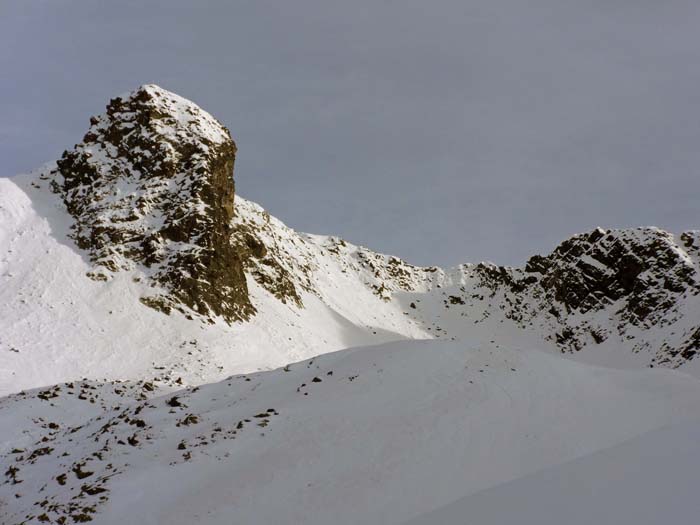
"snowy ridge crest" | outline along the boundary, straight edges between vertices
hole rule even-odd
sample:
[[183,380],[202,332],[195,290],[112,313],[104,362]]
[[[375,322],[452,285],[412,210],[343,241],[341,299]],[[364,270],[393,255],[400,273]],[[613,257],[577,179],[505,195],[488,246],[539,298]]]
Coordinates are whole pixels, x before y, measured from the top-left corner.
[[531,257],[523,268],[504,267],[488,263],[464,264],[451,269],[414,266],[396,257],[380,254],[337,238],[296,233],[253,203],[239,199],[239,215],[234,220],[234,240],[246,254],[244,262],[248,275],[268,290],[291,290],[301,307],[302,292],[311,294],[330,304],[336,292],[326,284],[329,275],[347,276],[374,296],[376,308],[383,304],[417,321],[425,335],[435,337],[462,337],[469,333],[469,326],[497,321],[527,332],[534,332],[563,353],[577,353],[587,348],[610,349],[602,351],[636,353],[647,366],[677,367],[695,358],[700,350],[700,323],[695,313],[700,309],[700,267],[698,253],[700,242],[697,230],[686,232],[678,237],[654,227],[630,229],[595,229],[563,241],[550,255]]

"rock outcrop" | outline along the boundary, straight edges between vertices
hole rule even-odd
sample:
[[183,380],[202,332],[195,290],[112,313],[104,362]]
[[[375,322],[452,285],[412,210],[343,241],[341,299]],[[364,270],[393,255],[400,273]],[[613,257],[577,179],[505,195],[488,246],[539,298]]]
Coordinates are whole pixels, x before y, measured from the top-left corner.
[[698,257],[699,237],[697,230],[680,234],[680,242],[671,234],[655,227],[615,230],[598,228],[590,232],[577,235],[563,242],[549,256],[531,256],[523,270],[477,264],[475,269],[480,285],[488,291],[508,317],[523,327],[536,326],[563,351],[578,351],[589,345],[601,344],[611,336],[633,343],[633,351],[648,350],[655,356],[651,364],[677,366],[700,352],[700,320],[693,319],[688,307],[700,302],[700,266]]
[[231,242],[231,222],[234,216],[234,185],[233,174],[236,146],[225,126],[192,103],[155,85],[146,85],[125,96],[111,100],[105,114],[91,118],[91,126],[82,141],[57,162],[53,189],[62,196],[68,210],[75,220],[71,235],[79,247],[87,251],[96,268],[90,275],[93,279],[108,280],[116,271],[140,269],[161,292],[141,299],[145,304],[166,312],[175,309],[209,318],[220,316],[229,322],[248,318],[255,311],[249,299],[241,256]]
[[549,298],[561,305],[567,313],[574,311],[584,313],[602,309],[619,301],[618,309],[631,324],[649,327],[660,320],[660,316],[673,307],[679,295],[688,290],[697,293],[700,289],[700,283],[696,281],[696,270],[690,257],[677,247],[671,234],[655,228],[615,231],[598,228],[589,233],[575,236],[562,243],[547,257],[533,256],[527,263],[526,272],[542,275],[540,283]]

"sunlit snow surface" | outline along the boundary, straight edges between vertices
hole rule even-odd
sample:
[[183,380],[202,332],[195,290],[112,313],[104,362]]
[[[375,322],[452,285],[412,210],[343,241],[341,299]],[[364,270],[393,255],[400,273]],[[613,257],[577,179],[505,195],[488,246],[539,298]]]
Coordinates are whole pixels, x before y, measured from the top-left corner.
[[[129,385],[62,385],[58,391],[31,392],[2,400],[2,441],[7,449],[2,464],[17,467],[16,478],[22,483],[3,485],[0,493],[9,522],[38,508],[36,503],[94,506],[98,523],[184,524],[197,523],[315,524],[398,523],[487,488],[614,446],[650,430],[700,419],[700,381],[672,370],[617,370],[585,365],[536,350],[503,348],[470,342],[404,341],[328,354],[278,370],[230,378],[221,382],[145,400],[134,400]],[[86,486],[106,490],[96,495],[80,495]],[[29,461],[36,450],[51,449]]]

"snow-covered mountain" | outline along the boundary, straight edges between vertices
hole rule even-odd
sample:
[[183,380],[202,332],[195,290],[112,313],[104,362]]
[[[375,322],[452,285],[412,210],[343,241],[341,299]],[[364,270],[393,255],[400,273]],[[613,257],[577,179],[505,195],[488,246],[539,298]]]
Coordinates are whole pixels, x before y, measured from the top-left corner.
[[546,256],[534,255],[522,269],[469,263],[452,268],[419,267],[336,238],[295,232],[255,204],[235,195],[233,177],[236,146],[226,128],[195,104],[152,84],[110,101],[105,114],[93,117],[82,141],[56,161],[31,174],[0,180],[0,395],[0,456],[6,480],[0,487],[0,515],[9,523],[55,522],[222,523],[262,523],[399,523],[482,489],[600,450],[662,426],[699,418],[700,330],[700,230],[674,235],[655,228],[599,229],[571,237]]

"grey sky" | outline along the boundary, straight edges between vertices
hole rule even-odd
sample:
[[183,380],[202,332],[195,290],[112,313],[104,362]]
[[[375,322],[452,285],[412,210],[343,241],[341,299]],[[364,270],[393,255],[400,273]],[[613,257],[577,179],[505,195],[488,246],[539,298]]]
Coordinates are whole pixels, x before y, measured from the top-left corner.
[[3,176],[25,171],[56,158],[83,135],[90,115],[101,112],[110,97],[151,81],[193,100],[228,125],[239,147],[236,175],[238,193],[257,201],[294,228],[315,233],[332,233],[416,263],[452,264],[485,259],[516,265],[533,253],[546,251],[571,234],[598,226],[656,225],[675,231],[699,227],[700,161],[700,3],[696,0],[563,0],[336,1],[330,0],[195,2],[133,2],[0,0],[0,156]]

